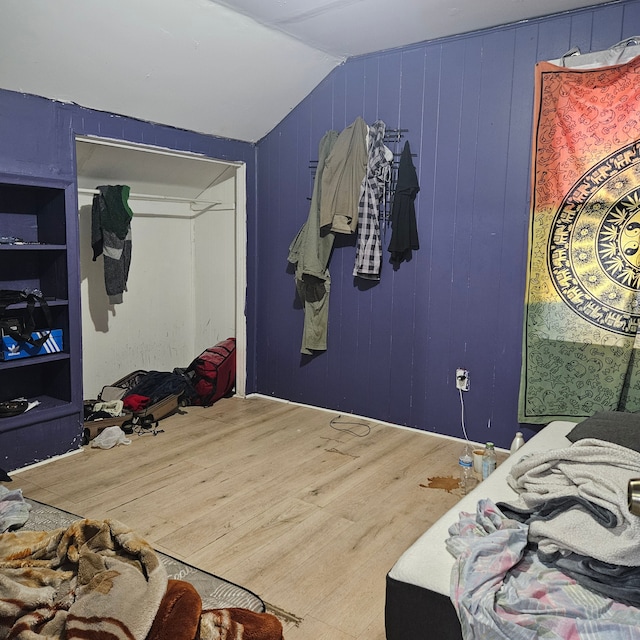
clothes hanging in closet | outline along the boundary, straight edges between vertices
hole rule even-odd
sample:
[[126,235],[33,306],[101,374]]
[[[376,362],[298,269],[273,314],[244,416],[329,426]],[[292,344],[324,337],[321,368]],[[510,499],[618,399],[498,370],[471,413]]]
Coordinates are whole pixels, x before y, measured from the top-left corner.
[[365,177],[368,157],[367,148],[367,125],[360,115],[355,121],[340,133],[326,161],[322,177],[322,190],[323,196],[320,201],[320,224],[322,228],[329,227],[334,233],[351,234],[356,231],[358,220],[358,205],[362,182]]
[[125,185],[107,185],[97,187],[99,193],[94,195],[92,205],[91,243],[93,250],[93,262],[104,253],[104,274],[105,286],[110,304],[119,304],[123,302],[123,293],[126,289],[131,259],[131,231],[130,224],[133,213],[128,204],[130,188]]
[[382,120],[378,120],[369,128],[368,161],[366,175],[362,183],[360,200],[358,206],[359,218],[355,265],[353,275],[364,279],[379,280],[382,260],[382,248],[380,232],[380,205],[385,202],[386,192],[390,179],[393,154],[384,143],[386,125]]
[[318,162],[308,218],[289,247],[288,261],[296,265],[295,278],[296,289],[299,297],[304,306],[304,322],[301,353],[309,355],[314,351],[327,350],[328,313],[329,307],[330,276],[328,265],[334,242],[334,232],[327,230],[321,233],[320,226],[320,208],[323,192],[323,175],[326,168],[326,160],[334,147],[338,138],[338,131],[331,130],[324,135],[319,144]]
[[393,199],[391,218],[392,234],[388,249],[391,254],[390,261],[396,270],[403,261],[408,261],[411,257],[412,250],[419,250],[419,243],[415,211],[415,198],[420,189],[418,182],[416,170],[412,160],[409,142],[406,141],[400,158],[397,182]]

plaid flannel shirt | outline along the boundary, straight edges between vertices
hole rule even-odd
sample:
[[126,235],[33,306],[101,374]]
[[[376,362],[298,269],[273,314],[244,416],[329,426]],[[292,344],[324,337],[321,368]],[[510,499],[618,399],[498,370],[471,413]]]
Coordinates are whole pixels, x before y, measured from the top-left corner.
[[385,202],[386,190],[390,180],[393,155],[384,143],[384,138],[386,126],[382,120],[377,120],[369,129],[368,159],[367,172],[362,184],[360,201],[358,207],[358,231],[356,257],[353,275],[366,279],[379,280],[382,260],[382,247],[380,231],[380,217],[381,205]]

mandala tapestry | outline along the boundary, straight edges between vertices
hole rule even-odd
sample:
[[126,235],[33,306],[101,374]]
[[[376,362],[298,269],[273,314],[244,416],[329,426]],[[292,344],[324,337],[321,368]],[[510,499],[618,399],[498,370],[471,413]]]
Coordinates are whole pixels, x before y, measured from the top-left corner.
[[533,144],[531,213],[523,343],[523,359],[519,404],[519,421],[525,423],[546,423],[554,419],[582,419],[602,410],[640,411],[640,359],[637,332],[640,315],[639,297],[640,279],[640,56],[624,64],[593,69],[569,69],[546,62],[537,64]]

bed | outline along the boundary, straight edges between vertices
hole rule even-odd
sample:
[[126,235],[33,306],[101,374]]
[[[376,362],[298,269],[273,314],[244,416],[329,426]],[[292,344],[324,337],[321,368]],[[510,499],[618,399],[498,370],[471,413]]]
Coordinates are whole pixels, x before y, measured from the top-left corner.
[[[481,507],[490,511],[496,505],[505,505],[517,502],[519,494],[507,484],[507,477],[517,463],[534,454],[530,459],[536,459],[549,451],[569,448],[576,439],[576,426],[574,422],[554,421],[529,440],[517,453],[512,455],[497,468],[490,477],[483,481],[443,516],[403,553],[388,573],[386,579],[385,625],[387,640],[413,640],[431,638],[442,640],[461,640],[463,633],[458,615],[450,596],[452,579],[456,580],[456,573],[452,574],[454,557],[448,548],[451,544],[450,528],[462,526],[462,513],[477,514]],[[622,612],[636,625],[640,622],[639,609],[627,608]],[[633,416],[635,431],[630,431],[634,438],[640,425],[640,417]],[[626,637],[633,638],[640,637],[640,632],[637,627]],[[630,452],[635,465],[638,459],[637,452]],[[504,637],[496,634],[482,636],[477,634],[471,637]],[[596,437],[585,431],[587,437]],[[521,637],[538,637],[534,635]]]

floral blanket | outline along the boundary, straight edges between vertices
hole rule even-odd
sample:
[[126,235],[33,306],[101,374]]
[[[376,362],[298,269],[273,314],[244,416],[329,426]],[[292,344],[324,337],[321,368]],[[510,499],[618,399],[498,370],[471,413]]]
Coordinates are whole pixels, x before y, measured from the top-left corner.
[[640,640],[640,609],[623,604],[587,589],[557,569],[543,564],[533,550],[527,549],[528,525],[507,518],[490,500],[479,500],[475,514],[460,512],[459,521],[450,527],[447,549],[456,558],[451,576],[450,595],[459,617],[465,640],[503,639],[508,640],[536,640],[540,638],[558,640]]

